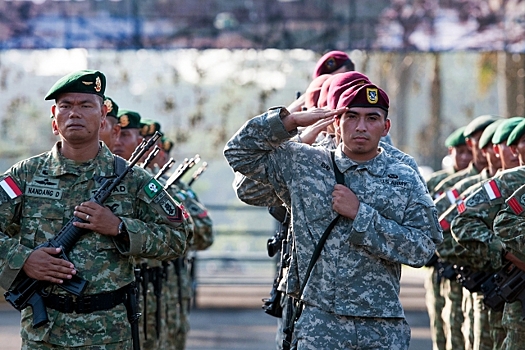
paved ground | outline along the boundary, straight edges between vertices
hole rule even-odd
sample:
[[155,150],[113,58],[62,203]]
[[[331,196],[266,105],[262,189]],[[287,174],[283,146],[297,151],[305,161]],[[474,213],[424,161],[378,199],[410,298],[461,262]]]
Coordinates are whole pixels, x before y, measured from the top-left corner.
[[[198,307],[191,313],[191,329],[187,345],[187,350],[224,350],[228,349],[259,350],[268,350],[275,349],[274,344],[276,325],[276,319],[264,313],[261,309],[261,298],[267,297],[270,288],[265,286],[240,286],[236,287],[207,285],[200,287],[197,302]],[[412,329],[412,338],[410,350],[430,350],[431,346],[428,315],[425,308],[423,283],[425,271],[418,269],[408,269],[403,271],[401,294],[402,302],[406,311],[407,320]],[[8,305],[0,302],[0,350],[14,350],[20,349],[19,327],[19,313]]]

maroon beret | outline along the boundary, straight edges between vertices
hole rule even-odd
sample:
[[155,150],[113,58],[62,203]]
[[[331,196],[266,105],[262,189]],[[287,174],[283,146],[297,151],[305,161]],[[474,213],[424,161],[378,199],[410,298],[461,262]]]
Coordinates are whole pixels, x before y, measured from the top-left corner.
[[318,101],[318,106],[319,108],[326,107],[327,105],[327,98],[329,87],[331,83],[332,80],[334,79],[335,75],[328,75],[329,77],[323,84],[321,87],[320,93]]
[[305,93],[305,100],[304,104],[306,108],[318,107],[318,101],[321,90],[321,87],[326,80],[332,76],[330,75],[326,74],[318,77],[313,80],[308,87]]
[[354,71],[332,75],[334,78],[332,79],[328,90],[327,99],[327,104],[328,108],[334,109],[337,107],[339,98],[340,98],[341,94],[350,88],[356,86],[371,83],[368,77],[361,73]]
[[345,53],[341,51],[330,51],[321,57],[317,63],[313,73],[312,78],[313,79],[323,74],[330,74],[337,70],[347,63],[347,62],[351,62],[349,56]]
[[389,99],[386,93],[380,88],[375,85],[370,83],[371,84],[357,85],[343,92],[340,97],[336,108],[347,107],[377,107],[387,111],[389,107]]

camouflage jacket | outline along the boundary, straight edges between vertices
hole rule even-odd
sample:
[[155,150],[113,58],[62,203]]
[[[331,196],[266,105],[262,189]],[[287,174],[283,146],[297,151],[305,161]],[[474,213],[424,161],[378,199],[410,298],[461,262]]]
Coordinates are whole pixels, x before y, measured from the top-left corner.
[[[332,231],[307,283],[302,297],[305,302],[336,314],[367,317],[404,317],[399,298],[401,264],[421,266],[428,261],[442,237],[433,203],[424,185],[414,170],[383,152],[370,161],[358,164],[345,156],[340,147],[335,152],[335,162],[345,177],[346,183],[360,201],[359,210],[355,219],[342,218]],[[292,136],[284,128],[277,108],[247,122],[227,144],[224,153],[233,170],[262,183],[271,183],[279,197],[284,198],[280,193],[289,192],[291,203],[284,203],[291,207],[296,261],[300,278],[304,279],[306,270],[316,244],[328,225],[338,214],[332,210],[332,192],[336,182],[329,150],[287,141]]]
[[456,250],[457,255],[470,261],[473,268],[480,269],[499,269],[502,263],[501,254],[503,245],[500,239],[493,233],[493,220],[506,199],[525,182],[525,166],[502,171],[496,176],[480,185],[478,189],[471,193],[458,207],[459,214],[451,223],[451,231],[454,238],[463,249]]
[[[9,196],[5,190],[0,190],[0,283],[5,290],[17,282],[17,278],[26,260],[36,246],[52,238],[73,215],[74,207],[89,198],[100,186],[101,177],[114,175],[114,157],[106,146],[102,145],[98,154],[93,160],[80,164],[61,156],[58,142],[51,151],[22,161],[10,168],[1,178],[5,181],[14,181],[21,194],[15,197]],[[184,253],[188,234],[183,212],[168,194],[159,187],[143,169],[135,167],[133,172],[127,175],[122,182],[105,203],[125,224],[129,233],[129,245],[114,238],[92,232],[84,235],[74,246],[68,255],[81,277],[88,281],[86,295],[115,290],[134,281],[134,257],[143,257],[161,259],[172,259]],[[43,340],[61,346],[74,346],[109,343],[125,340],[131,337],[124,305],[120,304],[111,310],[85,314],[64,314],[47,307],[49,323],[35,330],[32,326],[32,311],[29,307],[22,311],[22,338],[38,341]],[[19,225],[19,230],[5,230],[13,225]],[[55,287],[54,293],[63,294],[67,292]]]
[[474,166],[471,162],[468,167],[449,176],[445,178],[435,186],[434,191],[434,196],[438,197],[447,190],[460,181],[465,178],[475,175],[479,174],[479,172]]
[[454,174],[456,172],[452,169],[442,169],[431,174],[427,177],[425,179],[429,193],[434,199],[436,198],[434,190],[438,183],[440,182],[447,177]]

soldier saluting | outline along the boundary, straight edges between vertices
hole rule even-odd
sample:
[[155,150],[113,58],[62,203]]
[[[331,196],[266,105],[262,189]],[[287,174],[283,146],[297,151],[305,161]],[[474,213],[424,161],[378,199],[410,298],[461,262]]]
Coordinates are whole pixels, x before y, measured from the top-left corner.
[[[186,249],[187,227],[185,222],[164,212],[163,204],[174,201],[143,169],[136,168],[120,183],[126,190],[112,193],[102,206],[88,200],[107,178],[114,178],[118,171],[118,164],[122,164],[99,139],[99,129],[105,125],[107,109],[103,102],[106,83],[105,75],[99,71],[85,70],[69,74],[57,81],[47,94],[46,100],[56,100],[51,109],[53,115],[52,130],[60,139],[50,151],[17,163],[0,177],[0,183],[8,185],[0,188],[0,286],[10,290],[24,276],[51,284],[43,296],[49,321],[40,327],[32,327],[33,311],[30,307],[22,309],[21,329],[22,349],[62,349],[66,347],[78,347],[101,346],[105,349],[131,349],[131,333],[124,304],[126,292],[134,279],[133,257],[153,257],[159,259],[173,259],[182,254]],[[88,231],[76,243],[68,254],[70,262],[55,256],[61,248],[34,248],[52,238],[73,215],[80,218],[74,225]],[[87,281],[87,287],[81,296],[74,296],[57,286],[72,278],[75,274]],[[51,191],[29,191],[40,187],[52,189],[53,196],[45,195]]]

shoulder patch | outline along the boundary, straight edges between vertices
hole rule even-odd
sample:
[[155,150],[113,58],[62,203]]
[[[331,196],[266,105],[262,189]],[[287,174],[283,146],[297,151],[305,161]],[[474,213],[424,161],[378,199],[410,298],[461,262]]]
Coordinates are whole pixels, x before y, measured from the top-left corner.
[[514,213],[518,215],[521,215],[525,210],[518,199],[516,197],[512,197],[507,200],[507,203]]
[[444,218],[440,220],[439,223],[443,231],[447,231],[450,230],[450,223]]
[[456,188],[451,190],[448,190],[446,193],[448,199],[451,204],[455,204],[457,200],[459,197],[459,193]]
[[457,203],[457,209],[460,215],[461,214],[466,210],[465,202],[463,200],[459,200]]
[[163,186],[155,179],[153,178],[144,186],[144,190],[147,196],[151,199],[155,197],[161,192],[162,192]]
[[495,180],[490,180],[483,185],[483,187],[488,196],[490,201],[497,199],[501,197],[501,194]]
[[14,199],[22,195],[22,192],[11,176],[7,176],[2,180],[0,181],[0,185],[6,194],[12,199]]

